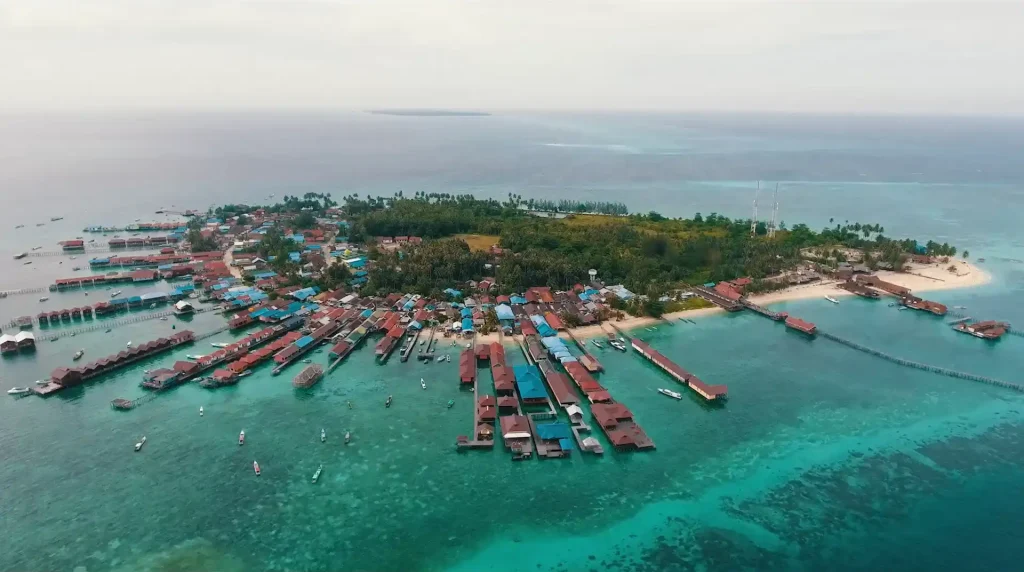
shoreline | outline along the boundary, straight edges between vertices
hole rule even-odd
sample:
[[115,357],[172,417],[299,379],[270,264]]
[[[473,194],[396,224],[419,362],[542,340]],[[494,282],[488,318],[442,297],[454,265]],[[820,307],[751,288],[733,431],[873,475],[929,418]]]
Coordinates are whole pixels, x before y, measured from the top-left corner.
[[[930,292],[979,287],[992,282],[992,274],[966,261],[958,260],[943,264],[911,264],[911,271],[900,273],[889,271],[879,271],[875,274],[883,280],[911,289],[915,295]],[[810,299],[823,299],[826,295],[837,298],[855,295],[851,292],[836,287],[840,281],[829,280],[810,284],[787,287],[782,290],[749,296],[752,302],[763,305]],[[623,330],[655,326],[666,320],[674,321],[680,318],[693,318],[726,312],[717,306],[667,313],[660,318],[630,316],[620,321],[608,322]],[[574,336],[580,340],[602,337],[615,330],[603,323],[569,329]],[[476,343],[491,343],[500,341],[497,332],[476,336]],[[953,274],[946,270],[951,263],[957,265],[957,273]],[[568,338],[567,333],[561,332],[559,337]],[[883,298],[892,296],[885,294]]]

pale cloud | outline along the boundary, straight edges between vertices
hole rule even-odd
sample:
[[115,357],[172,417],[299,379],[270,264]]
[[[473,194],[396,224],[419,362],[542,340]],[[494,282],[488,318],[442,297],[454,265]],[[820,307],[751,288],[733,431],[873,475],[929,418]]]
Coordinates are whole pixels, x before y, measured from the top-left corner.
[[722,2],[679,2],[632,0],[565,0],[469,1],[461,0],[303,1],[89,0],[0,0],[0,109],[123,107],[202,108],[323,108],[424,107],[503,109],[578,109],[753,110],[956,113],[1024,113],[1024,76],[1016,72],[1016,60],[1024,51],[1024,3]]

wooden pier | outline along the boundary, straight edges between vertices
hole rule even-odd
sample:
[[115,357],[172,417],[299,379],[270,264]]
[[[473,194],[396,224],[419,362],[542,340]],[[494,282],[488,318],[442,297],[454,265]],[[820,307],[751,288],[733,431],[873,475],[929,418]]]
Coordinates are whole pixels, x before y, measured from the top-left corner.
[[[481,425],[479,416],[480,412],[479,401],[479,376],[474,376],[472,391],[473,393],[473,425],[470,433],[471,437],[463,435],[458,437],[456,444],[458,450],[473,449],[488,449],[493,448],[494,444],[493,438],[496,428],[491,427],[492,440],[480,439],[478,432],[480,431]],[[497,413],[495,413],[495,418],[497,421]],[[475,367],[475,358],[473,361]]]
[[955,378],[969,380],[1014,390],[1020,392],[1024,392],[1024,385],[1004,381],[979,375],[949,369],[900,358],[846,339],[830,333],[818,330],[818,334],[825,338],[851,348],[902,366],[930,372]]
[[400,356],[400,362],[407,362],[411,354],[414,350],[417,344],[418,339],[421,332],[420,330],[415,330],[411,333],[412,339],[407,346]]
[[597,358],[591,353],[588,350],[585,343],[579,340],[568,330],[565,331],[570,340],[576,344],[578,348],[582,351],[583,355],[586,359],[579,360],[590,373],[603,371],[603,367]]

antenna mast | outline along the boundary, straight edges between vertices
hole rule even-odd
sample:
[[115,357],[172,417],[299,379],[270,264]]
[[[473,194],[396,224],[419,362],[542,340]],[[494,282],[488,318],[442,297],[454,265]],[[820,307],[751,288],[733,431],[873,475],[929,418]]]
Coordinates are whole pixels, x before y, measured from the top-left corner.
[[770,224],[768,228],[768,232],[767,236],[770,238],[774,236],[776,229],[776,224],[779,206],[778,199],[778,184],[777,182],[773,198],[773,207],[772,216]]
[[753,216],[751,221],[750,232],[751,237],[754,237],[756,234],[757,218],[757,201],[759,193],[760,181],[757,181],[757,188],[753,202]]

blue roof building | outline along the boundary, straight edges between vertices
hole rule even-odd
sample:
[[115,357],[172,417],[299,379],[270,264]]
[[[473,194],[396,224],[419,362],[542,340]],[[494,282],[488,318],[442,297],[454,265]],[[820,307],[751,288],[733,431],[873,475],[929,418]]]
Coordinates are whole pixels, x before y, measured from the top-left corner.
[[305,288],[292,292],[291,296],[298,300],[303,301],[319,293],[319,288],[315,286]]
[[500,322],[501,321],[514,321],[515,317],[513,312],[510,306],[504,304],[500,304],[495,307],[495,311]]
[[299,262],[301,258],[300,253],[298,252],[290,252],[288,253],[289,259],[293,262]]
[[288,237],[288,238],[293,241],[297,243],[304,243],[305,241],[305,237],[301,234],[294,234]]
[[527,300],[525,298],[518,296],[510,296],[510,303],[512,304],[523,305],[527,304]]
[[516,365],[513,369],[517,387],[519,389],[520,397],[524,400],[534,400],[547,399],[548,396],[541,381],[539,369],[534,365]]
[[463,318],[471,318],[473,313],[471,309],[467,307],[463,307],[460,311],[462,319]]
[[470,332],[474,331],[472,320],[471,318],[462,318],[462,332]]

